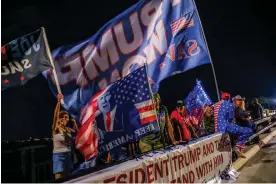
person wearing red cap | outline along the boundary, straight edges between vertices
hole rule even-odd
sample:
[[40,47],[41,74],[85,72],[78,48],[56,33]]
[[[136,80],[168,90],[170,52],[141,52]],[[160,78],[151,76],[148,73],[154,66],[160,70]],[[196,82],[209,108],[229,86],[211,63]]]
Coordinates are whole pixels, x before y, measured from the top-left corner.
[[229,93],[225,92],[223,94],[222,92],[221,99],[224,100],[230,100],[231,99],[231,95]]
[[217,102],[214,106],[215,131],[218,132],[225,132],[238,136],[238,140],[236,145],[235,147],[235,151],[239,157],[245,157],[245,156],[242,151],[245,149],[245,144],[248,139],[253,133],[252,129],[245,127],[243,127],[239,126],[232,122],[234,118],[234,112],[235,108],[233,103],[230,102],[231,96],[229,93],[223,93],[221,96],[221,101]]
[[73,139],[72,137],[74,132],[78,131],[78,127],[76,121],[73,119],[69,118],[69,115],[67,111],[61,110],[61,99],[63,99],[63,95],[62,94],[58,94],[58,102],[55,109],[53,123],[52,127],[53,143],[53,172],[55,176],[55,179],[59,179],[63,177],[69,176],[73,168],[73,162],[72,157],[74,153],[72,149],[72,143]]

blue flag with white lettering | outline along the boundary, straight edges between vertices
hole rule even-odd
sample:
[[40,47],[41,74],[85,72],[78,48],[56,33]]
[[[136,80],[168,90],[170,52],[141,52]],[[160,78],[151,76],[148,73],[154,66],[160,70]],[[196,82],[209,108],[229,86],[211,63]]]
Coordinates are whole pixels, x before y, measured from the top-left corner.
[[[177,0],[166,1],[158,0],[142,0],[111,20],[106,24],[93,36],[80,43],[73,45],[60,47],[53,51],[53,56],[58,77],[64,97],[65,104],[64,106],[75,118],[79,118],[80,111],[90,100],[94,95],[100,91],[105,89],[108,85],[130,73],[146,63],[148,67],[149,82],[150,82],[153,92],[157,91],[162,80],[177,73],[184,72],[188,70],[201,65],[210,63],[210,59],[199,18],[198,13],[193,0],[187,0],[183,1]],[[44,73],[54,94],[57,94],[53,72],[49,71]]]

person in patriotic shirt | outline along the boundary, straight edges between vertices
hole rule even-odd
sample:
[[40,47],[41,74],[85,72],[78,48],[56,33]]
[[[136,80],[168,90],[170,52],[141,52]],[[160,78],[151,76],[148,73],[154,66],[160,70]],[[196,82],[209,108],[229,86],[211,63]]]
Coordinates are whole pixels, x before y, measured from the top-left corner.
[[152,149],[158,149],[163,147],[163,143],[166,145],[171,144],[175,145],[179,142],[175,140],[174,131],[173,127],[170,120],[168,112],[166,107],[162,105],[160,105],[161,101],[160,95],[157,93],[153,93],[154,99],[154,103],[159,123],[160,131],[156,132],[158,133],[153,133],[143,137],[140,139],[139,144],[140,151],[143,153],[150,151],[152,151]]
[[237,124],[233,123],[234,117],[234,112],[235,108],[233,103],[230,102],[231,96],[229,93],[223,93],[221,97],[222,100],[218,102],[214,105],[215,128],[216,132],[226,132],[233,135],[236,135],[238,138],[237,142],[235,146],[235,151],[239,157],[241,157],[245,158],[245,154],[244,156],[243,151],[245,148],[245,144],[248,139],[253,133],[253,132],[251,128],[238,126]]

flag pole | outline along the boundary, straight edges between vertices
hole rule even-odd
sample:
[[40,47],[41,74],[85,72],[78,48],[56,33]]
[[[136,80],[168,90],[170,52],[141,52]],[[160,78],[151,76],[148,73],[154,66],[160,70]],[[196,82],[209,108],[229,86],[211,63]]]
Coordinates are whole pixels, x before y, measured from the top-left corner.
[[[161,136],[163,148],[165,151],[166,147],[165,142],[165,138],[162,130],[161,127],[158,115],[157,116],[157,112],[155,109],[155,114],[157,118],[157,123],[160,129]],[[149,83],[149,80],[148,82],[149,88],[149,90],[151,94],[152,99],[154,100],[153,92],[152,91],[151,87]],[[148,76],[147,66],[147,62],[144,63],[145,70],[146,68],[147,80],[148,80]],[[156,109],[155,105],[154,108]]]
[[[48,42],[46,34],[45,29],[46,28],[42,27],[43,37],[45,44],[46,51],[48,56],[53,68],[53,72],[56,83],[57,89],[59,94],[62,94],[59,82],[56,71],[52,56]],[[65,100],[61,99],[61,104],[64,105],[64,101]]]
[[211,55],[209,49],[205,35],[201,21],[198,11],[196,4],[194,0],[192,0],[196,9],[197,14],[199,19],[200,25],[202,32],[205,42],[207,49],[210,59],[210,63],[211,65],[214,78],[214,80],[216,88],[217,95],[218,101],[220,100],[220,96],[219,89],[216,76],[214,65],[212,61]]

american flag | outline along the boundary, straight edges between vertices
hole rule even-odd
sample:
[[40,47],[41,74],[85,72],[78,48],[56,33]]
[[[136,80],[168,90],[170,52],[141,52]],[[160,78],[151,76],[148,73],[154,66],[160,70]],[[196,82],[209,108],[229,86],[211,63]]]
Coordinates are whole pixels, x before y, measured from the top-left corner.
[[[102,95],[106,93],[110,93],[113,101],[117,105],[123,105],[128,103],[132,103],[135,106],[139,113],[141,124],[143,125],[157,120],[156,113],[153,102],[148,80],[145,66],[144,66],[131,73],[125,77],[108,86],[105,90],[100,92],[96,94],[88,104],[82,109],[80,120],[81,126],[78,132],[76,139],[76,147],[84,154],[86,161],[98,154],[98,138],[99,134],[96,133],[96,124],[95,119],[100,113],[97,101]],[[112,125],[105,125],[105,127],[108,127],[107,131],[113,131]]]
[[194,26],[194,22],[193,19],[188,20],[184,17],[181,17],[181,18],[175,21],[170,25],[173,36],[174,35],[178,33],[178,31],[186,29],[190,27]]

